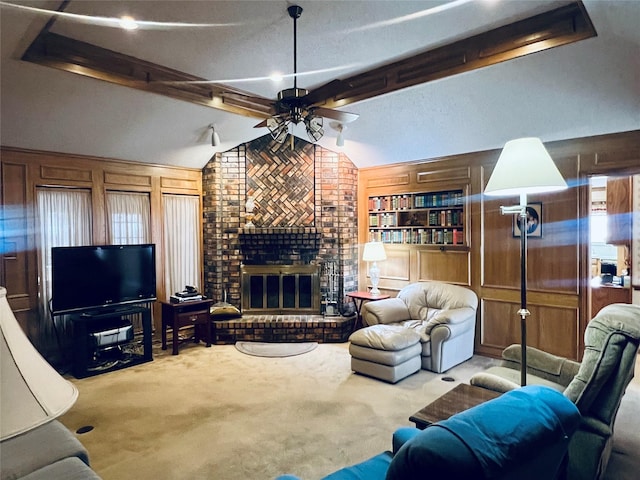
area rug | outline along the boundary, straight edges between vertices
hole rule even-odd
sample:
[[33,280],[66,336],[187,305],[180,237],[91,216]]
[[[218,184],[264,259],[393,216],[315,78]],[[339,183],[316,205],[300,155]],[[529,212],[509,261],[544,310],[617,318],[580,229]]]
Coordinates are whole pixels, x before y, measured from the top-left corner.
[[274,343],[252,342],[239,341],[235,343],[236,350],[249,355],[265,357],[283,357],[299,355],[310,352],[318,346],[318,342],[290,343]]

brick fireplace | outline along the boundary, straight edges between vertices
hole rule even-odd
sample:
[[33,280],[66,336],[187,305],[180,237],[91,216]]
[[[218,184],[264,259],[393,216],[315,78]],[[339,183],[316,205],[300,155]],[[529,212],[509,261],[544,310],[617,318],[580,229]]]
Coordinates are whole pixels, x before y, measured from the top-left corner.
[[[321,306],[316,313],[320,315],[323,309],[323,300],[331,296],[330,288],[336,290],[340,310],[350,312],[351,304],[345,302],[345,293],[357,290],[357,169],[347,157],[297,138],[293,149],[288,141],[283,144],[274,143],[269,134],[216,156],[203,169],[203,181],[205,294],[216,301],[222,301],[226,294],[227,301],[237,306],[243,305],[241,266],[270,265],[311,266],[318,271],[318,302],[312,304]],[[254,227],[246,228],[245,204],[250,195],[255,199]],[[338,285],[324,274],[327,263],[332,265],[332,272],[337,271]]]

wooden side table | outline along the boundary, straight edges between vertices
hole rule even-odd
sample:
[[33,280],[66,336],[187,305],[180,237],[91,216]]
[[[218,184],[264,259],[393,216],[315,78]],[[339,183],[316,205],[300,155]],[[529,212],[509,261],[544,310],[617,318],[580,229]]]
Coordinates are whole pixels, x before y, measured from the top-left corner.
[[362,325],[361,309],[362,305],[365,301],[373,301],[385,299],[390,298],[390,296],[381,294],[375,295],[372,294],[368,291],[361,291],[357,292],[351,292],[346,294],[347,297],[351,298],[354,304],[356,312],[356,321],[354,322],[353,331],[357,330],[358,325]]
[[172,330],[172,354],[177,356],[179,344],[178,332],[181,327],[190,326],[194,326],[194,341],[199,342],[199,329],[205,328],[205,335],[206,347],[210,347],[212,343],[211,332],[210,306],[214,300],[206,299],[177,303],[161,302],[162,310],[162,328],[161,337],[163,350],[167,349],[166,331],[169,326]]
[[408,418],[415,424],[417,428],[422,429],[433,423],[447,419],[451,416],[480,404],[497,397],[502,394],[488,389],[467,384],[460,384]]

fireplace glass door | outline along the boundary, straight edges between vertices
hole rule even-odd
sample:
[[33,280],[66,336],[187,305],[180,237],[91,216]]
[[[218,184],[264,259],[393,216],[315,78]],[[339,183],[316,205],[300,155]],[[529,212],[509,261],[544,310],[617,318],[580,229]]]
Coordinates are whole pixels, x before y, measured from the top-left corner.
[[287,265],[283,266],[271,265],[251,265],[242,267],[242,297],[243,313],[304,314],[315,314],[320,313],[319,273],[316,265]]

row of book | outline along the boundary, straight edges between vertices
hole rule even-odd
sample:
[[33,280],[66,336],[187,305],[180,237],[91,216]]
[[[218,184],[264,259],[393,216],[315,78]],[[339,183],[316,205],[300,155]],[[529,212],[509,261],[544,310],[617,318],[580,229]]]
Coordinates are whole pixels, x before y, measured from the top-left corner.
[[455,226],[463,224],[463,212],[460,210],[441,210],[428,212],[428,215],[415,215],[406,218],[395,213],[369,213],[369,227],[375,228],[380,227],[396,227],[400,225],[411,226]]
[[390,213],[384,213],[380,214],[369,214],[369,227],[393,227],[398,226],[397,215]]
[[453,191],[429,193],[410,194],[370,197],[368,200],[368,209],[372,211],[389,210],[404,210],[418,208],[433,208],[455,206],[463,206],[464,200],[463,191]]
[[386,243],[401,244],[418,244],[427,245],[431,244],[450,245],[464,245],[464,235],[463,230],[455,229],[398,229],[385,231],[375,230],[369,230],[370,240]]

